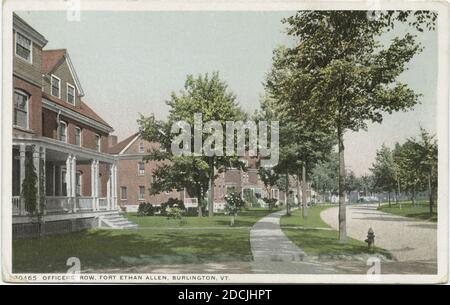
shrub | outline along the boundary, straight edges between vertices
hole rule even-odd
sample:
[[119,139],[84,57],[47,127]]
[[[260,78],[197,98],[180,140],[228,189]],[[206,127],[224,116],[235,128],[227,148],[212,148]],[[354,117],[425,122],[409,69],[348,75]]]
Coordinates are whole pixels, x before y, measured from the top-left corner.
[[231,216],[230,226],[234,225],[235,216],[236,217],[239,210],[243,207],[245,203],[241,198],[240,194],[239,194],[235,192],[232,192],[225,195],[225,202],[226,200],[225,209],[226,213]]
[[266,204],[267,204],[268,208],[270,211],[276,206],[277,200],[278,199],[272,198],[265,198],[263,199]]
[[152,204],[148,203],[141,203],[138,208],[137,216],[153,216],[155,211],[155,210]]
[[175,206],[184,211],[185,209],[184,203],[182,200],[175,198],[169,198],[167,202],[161,204],[161,213],[166,216],[166,212],[167,208],[170,208]]

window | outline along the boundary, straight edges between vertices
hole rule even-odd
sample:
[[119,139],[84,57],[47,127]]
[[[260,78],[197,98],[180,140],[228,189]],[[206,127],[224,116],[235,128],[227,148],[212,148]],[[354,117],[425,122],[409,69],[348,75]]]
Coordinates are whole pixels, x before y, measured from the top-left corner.
[[61,82],[59,78],[53,75],[51,77],[51,95],[55,96],[59,98],[60,98],[60,84]]
[[67,142],[67,123],[60,121],[59,126],[59,131],[58,138],[60,141]]
[[17,32],[16,33],[16,37],[15,52],[16,56],[17,56],[29,62],[30,63],[32,63],[32,41],[21,34]]
[[14,111],[13,124],[16,126],[22,127],[23,128],[28,129],[28,105],[29,99],[28,95],[20,91],[14,91]]
[[143,186],[139,186],[139,189],[138,200],[144,200],[145,192],[145,187]]
[[144,153],[144,148],[145,150],[144,143],[142,142],[140,142],[139,147],[139,153]]
[[100,152],[101,150],[101,139],[100,135],[96,134],[95,137],[95,149]]
[[69,84],[67,84],[67,102],[71,103],[71,104],[75,105],[75,87]]
[[81,128],[79,127],[75,127],[75,145],[81,146]]
[[126,200],[127,198],[127,187],[123,186],[121,186],[121,200]]
[[138,175],[140,175],[141,176],[145,174],[145,166],[144,162],[139,162],[138,165]]

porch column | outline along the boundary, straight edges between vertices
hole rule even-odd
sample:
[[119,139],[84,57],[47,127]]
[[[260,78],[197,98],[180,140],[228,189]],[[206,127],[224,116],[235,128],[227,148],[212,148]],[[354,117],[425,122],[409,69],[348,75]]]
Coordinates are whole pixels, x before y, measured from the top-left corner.
[[98,160],[92,160],[91,165],[91,194],[93,202],[93,209],[94,211],[99,210],[98,199]]
[[110,163],[108,166],[108,172],[107,189],[107,209],[110,210],[111,208],[111,200],[112,182],[111,180],[112,176],[112,166]]
[[[25,177],[25,168],[26,152],[26,148],[25,144],[20,144],[19,152],[20,164],[20,194],[22,194],[22,189],[23,181]],[[25,212],[24,200],[23,200],[22,196],[20,196],[20,200],[19,215],[23,215]]]
[[100,210],[99,201],[99,197],[101,196],[99,193],[99,189],[101,181],[99,179],[100,175],[99,168],[99,162],[100,161],[96,160],[95,167],[95,186],[96,202],[97,210]]
[[113,201],[112,205],[113,209],[117,209],[117,165],[115,162],[112,166],[113,170],[112,174],[112,178],[113,186],[112,185],[113,192],[112,197],[113,195]]
[[72,155],[68,154],[66,161],[66,196],[69,204],[72,204],[72,180]]
[[72,185],[71,188],[73,200],[73,212],[77,212],[78,208],[77,207],[76,188],[76,158],[73,154],[72,157],[72,167],[71,174],[72,176],[71,181]]
[[40,178],[41,180],[40,173],[40,147],[35,145],[32,153],[33,157],[33,163],[37,177],[36,185],[37,191],[37,195],[36,197],[38,202],[37,205],[37,211],[40,212],[40,187]]
[[[42,189],[43,194],[40,195],[45,197],[46,195],[46,149],[45,147],[41,147],[40,152],[40,158],[43,165],[42,167],[42,171],[43,171],[41,175],[43,188]],[[45,203],[44,204],[44,209],[43,213],[46,214]]]

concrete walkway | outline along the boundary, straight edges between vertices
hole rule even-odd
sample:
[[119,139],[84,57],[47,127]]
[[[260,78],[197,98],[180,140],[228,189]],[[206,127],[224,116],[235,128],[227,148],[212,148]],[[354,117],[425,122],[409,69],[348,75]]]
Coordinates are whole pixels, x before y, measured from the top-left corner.
[[[401,262],[414,261],[437,261],[437,224],[430,222],[418,220],[411,218],[403,217],[383,212],[377,210],[378,204],[361,204],[347,207],[347,235],[353,238],[364,241],[366,238],[368,229],[372,227],[375,234],[375,244],[380,247],[390,251],[397,260]],[[338,229],[338,206],[322,211],[321,218],[334,229]]]
[[253,226],[250,232],[250,236],[251,250],[253,255],[252,270],[255,273],[295,274],[314,274],[335,273],[334,269],[325,267],[316,262],[310,261],[303,251],[292,242],[286,236],[282,231],[280,227],[280,217],[286,213],[285,211],[279,211],[264,217]]

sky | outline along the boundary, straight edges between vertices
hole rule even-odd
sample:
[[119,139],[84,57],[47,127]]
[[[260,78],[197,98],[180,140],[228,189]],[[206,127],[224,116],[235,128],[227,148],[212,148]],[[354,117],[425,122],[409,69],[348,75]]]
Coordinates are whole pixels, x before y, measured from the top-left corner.
[[[154,113],[157,118],[164,119],[169,111],[165,103],[170,97],[171,92],[179,92],[183,87],[187,75],[219,71],[221,77],[235,94],[243,110],[251,113],[259,107],[260,97],[264,94],[263,81],[271,66],[273,49],[280,45],[289,44],[293,41],[285,34],[285,25],[280,22],[284,17],[291,16],[295,12],[230,12],[223,11],[183,12],[148,12],[138,11],[118,12],[82,11],[80,21],[68,21],[65,11],[22,11],[16,13],[49,40],[45,49],[67,48],[85,93],[84,101],[112,126],[120,141],[138,130],[136,120],[141,112],[144,116]],[[418,35],[417,39],[425,48],[423,52],[415,56],[399,79],[407,84],[418,93],[422,94],[421,103],[411,111],[385,115],[382,124],[369,124],[367,131],[347,132],[345,136],[346,166],[358,175],[368,173],[376,153],[383,143],[392,147],[396,141],[403,142],[406,138],[418,135],[419,125],[432,132],[436,131],[437,38],[437,31],[418,33],[400,24],[393,32],[382,37],[382,42],[387,42],[393,37],[409,31]]]

